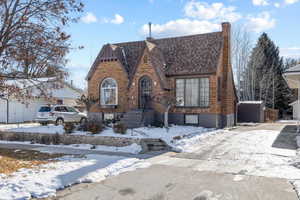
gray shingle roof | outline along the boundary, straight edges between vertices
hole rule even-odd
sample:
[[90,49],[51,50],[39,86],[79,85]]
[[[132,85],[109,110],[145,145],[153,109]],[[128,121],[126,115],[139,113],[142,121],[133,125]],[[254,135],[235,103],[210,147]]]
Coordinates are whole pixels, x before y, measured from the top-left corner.
[[285,73],[299,72],[300,72],[300,64],[298,65],[297,65],[286,70]]
[[[201,74],[214,73],[216,72],[220,56],[222,51],[223,39],[222,32],[217,32],[213,33],[210,33],[179,37],[156,39],[152,39],[149,41],[155,45],[150,56],[153,58],[153,64],[157,65],[159,73],[163,73],[167,76],[178,75],[184,75]],[[146,41],[135,41],[137,42],[118,43],[111,45],[104,45],[89,73],[86,79],[89,79],[97,66],[98,66],[99,62],[111,59],[118,59],[124,66],[130,77],[131,77],[147,45]]]

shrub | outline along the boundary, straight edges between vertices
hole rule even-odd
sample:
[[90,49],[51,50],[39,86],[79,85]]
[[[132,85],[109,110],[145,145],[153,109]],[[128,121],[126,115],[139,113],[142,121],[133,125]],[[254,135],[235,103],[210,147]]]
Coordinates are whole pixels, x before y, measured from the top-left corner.
[[74,123],[69,122],[65,122],[67,123],[64,123],[64,129],[66,134],[70,134],[75,130],[75,126]]
[[51,136],[49,136],[43,135],[42,137],[41,135],[40,142],[38,143],[49,145],[51,144]]
[[164,127],[164,123],[157,120],[156,120],[150,125],[154,127],[163,128]]
[[92,122],[88,122],[87,125],[87,131],[91,132],[93,134],[97,134],[103,130],[103,126],[102,123],[98,122],[96,122],[90,121]]
[[57,132],[56,134],[52,136],[52,144],[57,145],[59,145],[61,141],[60,142],[61,139],[59,134]]
[[115,125],[114,123],[113,129],[115,133],[124,134],[126,134],[127,128],[125,124],[123,123],[116,123]]

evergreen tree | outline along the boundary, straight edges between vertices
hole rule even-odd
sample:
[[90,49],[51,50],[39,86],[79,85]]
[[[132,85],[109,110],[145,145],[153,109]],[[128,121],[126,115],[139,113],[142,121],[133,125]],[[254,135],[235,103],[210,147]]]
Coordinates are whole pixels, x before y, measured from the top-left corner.
[[282,75],[284,71],[285,66],[282,59],[279,54],[279,49],[269,37],[265,32],[259,38],[257,43],[251,54],[249,63],[247,68],[244,74],[243,80],[247,83],[243,91],[248,91],[249,94],[243,95],[244,99],[242,100],[260,100],[264,101],[267,107],[272,108],[279,109],[281,117],[289,108],[289,103],[291,103],[292,95],[291,89],[288,86]]

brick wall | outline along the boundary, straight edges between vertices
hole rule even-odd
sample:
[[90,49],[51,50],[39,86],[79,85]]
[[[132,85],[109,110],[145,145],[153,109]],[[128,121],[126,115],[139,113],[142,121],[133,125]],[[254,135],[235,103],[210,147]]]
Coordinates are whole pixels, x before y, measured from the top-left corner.
[[[175,98],[175,84],[176,78],[191,78],[208,77],[210,82],[210,103],[208,108],[172,108],[170,113],[193,114],[212,114],[225,116],[235,114],[236,98],[234,88],[230,55],[230,23],[222,23],[224,41],[223,46],[223,50],[219,59],[219,66],[216,74],[187,76],[169,77],[167,79],[170,86],[173,89],[169,92],[163,89],[160,84],[160,80],[156,73],[155,69],[153,67],[149,58],[149,53],[147,47],[145,50],[140,60],[129,88],[128,89],[129,80],[126,72],[118,61],[106,62],[101,62],[91,78],[88,82],[88,95],[99,98],[99,86],[104,79],[108,77],[114,78],[118,84],[118,107],[115,109],[101,108],[99,103],[95,105],[91,108],[90,112],[126,112],[131,109],[137,109],[139,102],[139,81],[144,76],[148,76],[152,81],[152,96],[170,95]],[[153,103],[152,108],[160,113],[164,113],[165,107],[158,103]],[[221,88],[218,87],[218,77],[221,81]],[[220,90],[221,98],[219,101],[218,97],[218,90]]]
[[[148,55],[149,53],[147,49],[145,49],[145,51],[141,59],[137,68],[134,76],[132,82],[129,92],[129,96],[130,102],[129,107],[130,109],[134,109],[138,108],[139,102],[139,83],[140,79],[144,76],[148,76],[152,81],[152,92],[151,96],[157,96],[166,93],[162,88],[160,84],[160,81],[155,70],[152,65]],[[152,108],[158,112],[163,113],[165,109],[164,108],[161,104],[153,102],[151,106]],[[144,57],[148,58],[149,59],[144,59]],[[143,61],[147,60],[147,62]]]
[[128,95],[127,97],[128,91],[128,79],[127,72],[126,72],[118,61],[111,61],[109,62],[101,62],[99,66],[97,68],[88,82],[88,95],[93,97],[96,98],[100,98],[100,94],[99,96],[101,82],[106,78],[110,77],[116,80],[118,85],[118,104],[117,108],[103,108],[100,106],[100,102],[95,104],[91,107],[90,112],[126,112],[128,109]]

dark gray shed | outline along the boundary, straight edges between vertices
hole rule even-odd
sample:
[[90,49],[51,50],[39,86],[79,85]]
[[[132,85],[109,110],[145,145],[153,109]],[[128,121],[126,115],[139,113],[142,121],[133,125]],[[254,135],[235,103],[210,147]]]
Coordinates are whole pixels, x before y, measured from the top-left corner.
[[239,123],[247,123],[251,122],[256,123],[263,123],[264,121],[264,108],[265,106],[263,102],[261,101],[240,101],[238,105],[238,109],[237,118]]

